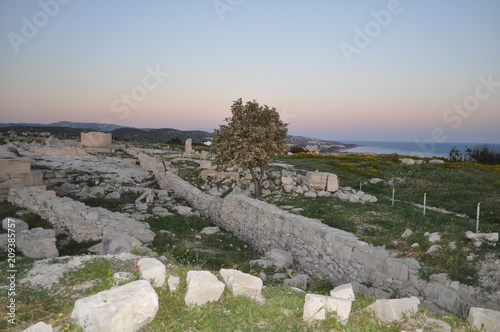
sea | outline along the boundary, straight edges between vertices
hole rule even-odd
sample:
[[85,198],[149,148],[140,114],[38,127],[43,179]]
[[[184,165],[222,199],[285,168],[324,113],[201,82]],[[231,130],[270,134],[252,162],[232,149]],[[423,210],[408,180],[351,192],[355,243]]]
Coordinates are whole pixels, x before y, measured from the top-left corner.
[[494,151],[500,151],[500,144],[482,143],[442,143],[428,142],[424,144],[412,142],[394,142],[372,141],[341,141],[345,143],[355,144],[359,146],[345,150],[345,152],[352,153],[381,154],[395,154],[432,158],[430,157],[449,157],[449,153],[452,148],[458,148],[463,154],[467,148],[487,146]]

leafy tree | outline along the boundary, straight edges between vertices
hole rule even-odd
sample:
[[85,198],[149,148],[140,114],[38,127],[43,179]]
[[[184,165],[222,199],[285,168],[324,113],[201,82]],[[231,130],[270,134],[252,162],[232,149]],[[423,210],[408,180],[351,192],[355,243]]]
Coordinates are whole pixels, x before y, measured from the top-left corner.
[[223,120],[228,124],[220,125],[219,129],[215,130],[212,136],[212,147],[215,154],[215,163],[222,166],[243,166],[248,168],[252,176],[253,182],[255,186],[255,193],[256,197],[260,197],[262,184],[265,174],[265,166],[274,158],[287,152],[286,138],[287,132],[287,124],[280,120],[279,114],[275,108],[270,108],[266,105],[260,106],[256,101],[248,102],[244,105],[241,98],[233,102],[231,107],[232,117]]

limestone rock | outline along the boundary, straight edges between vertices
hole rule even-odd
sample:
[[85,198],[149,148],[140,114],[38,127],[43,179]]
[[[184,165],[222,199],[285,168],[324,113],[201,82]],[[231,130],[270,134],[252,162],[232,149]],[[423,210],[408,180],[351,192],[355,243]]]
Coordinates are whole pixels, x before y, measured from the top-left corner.
[[109,133],[95,132],[83,133],[82,131],[81,136],[81,142],[84,148],[109,148],[110,145],[112,141],[112,135]]
[[307,283],[308,279],[307,275],[303,274],[298,274],[289,279],[285,279],[284,281],[284,285],[286,286],[298,288],[302,290],[306,290],[307,288]]
[[265,253],[265,259],[270,262],[275,266],[278,268],[286,268],[290,267],[293,263],[293,258],[292,254],[286,251],[279,249],[273,249]]
[[339,188],[338,178],[337,175],[330,173],[329,173],[327,177],[326,186],[326,191],[330,192],[334,192],[338,190]]
[[183,206],[177,206],[173,208],[180,214],[186,216],[192,215],[194,214],[191,207]]
[[347,283],[349,284],[344,284],[336,287],[332,290],[330,292],[330,296],[333,297],[337,298],[341,298],[353,301],[355,300],[355,295],[353,287],[351,283]]
[[[498,311],[476,307],[471,307],[468,316],[468,321],[471,326],[483,332],[500,332],[500,311]],[[483,329],[480,328],[484,325]]]
[[303,317],[304,321],[311,322],[317,320],[324,320],[326,317],[326,313],[331,313],[336,312],[337,315],[340,321],[347,322],[351,311],[352,301],[350,300],[315,294],[306,294],[304,307],[303,310]]
[[281,179],[281,183],[284,185],[291,185],[293,182],[293,177],[289,176],[282,176]]
[[117,254],[125,252],[129,252],[133,248],[141,246],[141,242],[137,239],[126,234],[120,233],[107,233],[103,235],[101,245],[100,251],[101,255],[112,254]]
[[121,198],[121,194],[120,193],[115,191],[116,192],[111,192],[104,197],[106,199],[119,199]]
[[239,295],[248,297],[255,300],[259,302],[264,302],[261,292],[263,284],[262,280],[259,278],[243,272],[233,269],[221,269],[220,274],[222,277],[224,282],[232,291],[234,295],[239,296]]
[[176,290],[178,286],[180,283],[180,278],[176,276],[170,275],[167,282],[168,284],[169,289],[171,292]]
[[173,213],[169,212],[166,208],[159,206],[157,206],[152,209],[152,213],[161,217],[164,217],[173,215]]
[[35,324],[22,331],[23,332],[52,332],[53,330],[53,329],[52,325],[44,323],[45,322],[39,322]]
[[420,300],[416,297],[409,297],[411,298],[393,299],[381,299],[377,300],[372,304],[365,309],[369,311],[374,312],[376,316],[383,320],[387,322],[391,322],[396,321],[402,319],[404,313],[409,316],[414,314],[418,311],[418,307]]
[[211,235],[215,234],[221,231],[219,227],[205,227],[201,230],[200,234]]
[[476,233],[469,231],[465,232],[465,236],[475,242],[481,242],[484,240],[492,241],[497,242],[499,239],[499,233]]
[[429,235],[429,242],[433,243],[438,242],[441,240],[441,236],[439,232],[434,232]]
[[437,251],[442,248],[441,247],[440,245],[439,245],[432,245],[426,252],[426,254],[429,254]]
[[224,283],[218,280],[217,277],[208,271],[189,271],[187,274],[187,289],[185,297],[185,303],[190,306],[197,305],[203,305],[211,301],[216,301],[220,298],[225,287]]
[[316,198],[317,196],[315,192],[313,191],[307,191],[304,195],[305,197],[312,198]]
[[9,217],[2,219],[2,227],[5,231],[9,229],[14,230],[16,234],[29,229],[29,225],[26,222],[16,218]]
[[327,183],[327,179],[329,174],[328,172],[317,172],[319,171],[312,172],[310,171],[306,173],[305,182],[306,180],[306,185],[310,188],[318,190],[326,190]]
[[452,327],[447,323],[441,320],[431,318],[427,318],[427,322],[434,325],[437,325],[440,330],[440,332],[452,332]]
[[404,159],[400,159],[401,163],[408,165],[413,165],[415,164],[415,160],[414,159],[406,158],[402,158]]
[[36,258],[57,257],[59,254],[56,244],[55,231],[38,227],[31,230],[26,230],[19,233],[16,239],[17,245],[19,250],[27,257]]
[[444,164],[444,161],[439,159],[433,159],[429,161],[429,164]]
[[166,268],[164,264],[158,260],[154,258],[143,258],[138,261],[138,265],[141,277],[143,279],[150,281],[153,287],[162,287],[165,281],[166,275]]
[[142,280],[138,280],[122,286],[116,287],[76,301],[71,317],[76,323],[86,331],[91,332],[111,331],[134,332],[139,330],[154,319],[159,307],[158,296],[148,281]]
[[414,233],[414,232],[409,229],[406,229],[402,235],[401,234],[401,238],[407,238],[415,234]]

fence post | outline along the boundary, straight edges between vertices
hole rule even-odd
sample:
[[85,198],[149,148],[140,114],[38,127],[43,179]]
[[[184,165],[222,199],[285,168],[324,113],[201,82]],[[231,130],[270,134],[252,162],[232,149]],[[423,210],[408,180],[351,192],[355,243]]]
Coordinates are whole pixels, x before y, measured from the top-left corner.
[[479,226],[480,216],[480,203],[478,203],[477,206],[477,210],[476,225],[476,234],[479,230]]
[[426,193],[424,193],[424,202],[423,213],[424,218],[426,214]]

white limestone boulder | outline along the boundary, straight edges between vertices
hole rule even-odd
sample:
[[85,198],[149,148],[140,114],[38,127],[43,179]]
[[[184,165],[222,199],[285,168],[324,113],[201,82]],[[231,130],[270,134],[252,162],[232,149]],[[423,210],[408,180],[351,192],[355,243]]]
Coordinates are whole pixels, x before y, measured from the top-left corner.
[[397,321],[403,318],[403,314],[406,314],[407,316],[411,316],[417,312],[420,301],[417,297],[409,297],[411,298],[393,299],[381,299],[377,300],[372,304],[366,308],[366,310],[374,313],[379,318],[387,322]]
[[299,288],[297,289],[305,290],[307,289],[307,285],[308,279],[307,275],[303,274],[298,274],[289,279],[286,279],[283,281],[285,286]]
[[38,258],[57,257],[59,254],[56,244],[55,231],[50,229],[45,229],[38,227],[30,230],[26,230],[21,232],[17,235],[16,241],[18,249],[22,252],[24,256],[34,258]]
[[311,322],[317,320],[324,320],[327,313],[335,313],[340,321],[346,323],[349,317],[352,305],[352,301],[347,299],[337,298],[332,297],[323,295],[313,294],[306,294],[304,307],[303,310],[303,320],[307,322]]
[[221,269],[220,274],[224,282],[232,292],[236,296],[245,296],[262,303],[265,301],[261,293],[263,283],[261,279],[255,276],[233,269]]
[[15,231],[15,233],[18,233],[22,231],[27,230],[29,229],[29,225],[25,221],[15,218],[9,217],[2,219],[2,228],[5,230],[10,230],[8,229]]
[[140,280],[108,290],[100,292],[94,295],[77,300],[71,315],[71,317],[85,332],[117,331],[124,332],[134,332],[139,330],[154,319],[159,307],[158,296],[149,282],[144,280]]
[[52,325],[44,323],[45,322],[39,322],[35,324],[22,331],[23,332],[52,332],[53,330],[53,329]]
[[286,251],[279,249],[273,249],[265,253],[265,259],[270,262],[275,266],[278,268],[286,268],[290,267],[293,263],[293,258],[292,254]]
[[190,306],[194,306],[196,305],[200,306],[212,301],[217,301],[223,293],[225,287],[224,283],[218,280],[217,277],[208,271],[189,271],[187,274],[187,289],[185,297],[185,303]]
[[138,265],[141,277],[143,279],[150,281],[153,287],[163,287],[166,277],[166,268],[164,264],[158,260],[154,258],[143,258],[138,261]]
[[220,228],[215,226],[216,227],[205,227],[201,230],[200,234],[208,235],[212,235],[217,233],[220,232]]
[[101,255],[112,254],[117,254],[125,252],[128,252],[134,248],[141,246],[141,242],[137,239],[126,234],[120,233],[112,233],[110,232],[103,235],[100,250]]
[[167,283],[168,283],[169,290],[172,292],[175,291],[180,283],[180,278],[176,276],[172,275],[169,275]]
[[500,311],[498,311],[476,307],[472,307],[469,312],[468,317],[468,321],[471,326],[472,327],[482,331],[483,332],[500,332]]
[[331,297],[347,299],[347,300],[354,301],[355,299],[355,295],[353,287],[351,283],[347,283],[349,284],[344,284],[336,287],[332,290],[330,291],[330,295]]
[[400,159],[401,163],[404,164],[409,165],[413,165],[415,164],[415,160],[413,159],[408,158],[407,158]]

